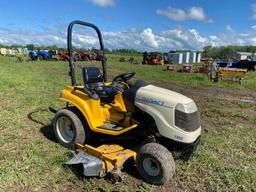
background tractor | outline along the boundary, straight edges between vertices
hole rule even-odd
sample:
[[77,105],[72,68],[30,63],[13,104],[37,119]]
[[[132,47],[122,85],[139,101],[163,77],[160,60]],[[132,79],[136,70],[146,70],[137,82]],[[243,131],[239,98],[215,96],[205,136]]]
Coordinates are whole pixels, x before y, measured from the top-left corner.
[[57,58],[53,57],[53,53],[52,51],[40,50],[38,51],[30,51],[29,53],[29,57],[32,61],[39,60],[58,60]]
[[59,56],[59,60],[62,61],[68,61],[69,59],[69,53],[64,51],[60,51],[58,54]]
[[143,59],[142,64],[155,65],[164,65],[164,60],[162,54],[158,52],[153,52],[147,53],[149,52],[144,52],[143,55]]

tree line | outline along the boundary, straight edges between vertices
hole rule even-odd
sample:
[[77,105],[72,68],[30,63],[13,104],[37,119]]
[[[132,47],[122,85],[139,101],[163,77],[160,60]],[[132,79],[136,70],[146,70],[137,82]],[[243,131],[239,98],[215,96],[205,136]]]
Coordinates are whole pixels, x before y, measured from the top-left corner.
[[[9,49],[14,48],[14,49],[22,47],[25,47],[29,49],[27,50],[52,50],[67,51],[67,48],[59,47],[56,45],[44,46],[40,46],[32,44],[22,45],[19,44],[7,45],[0,44],[0,48],[5,48]],[[121,53],[134,54],[139,54],[142,53],[133,49],[113,49],[111,50],[107,48],[105,48],[105,52],[108,53],[113,53],[117,54]],[[88,51],[93,49],[95,48],[90,49],[82,48],[78,48],[74,47],[75,50],[80,51]]]
[[[218,47],[210,46],[205,46],[202,51],[202,57],[210,57],[216,59],[228,59],[232,58],[233,53],[236,52],[250,52],[255,53],[256,51],[256,46],[245,46],[230,45],[226,46],[222,46]],[[66,51],[66,48],[62,48],[57,46],[58,45],[45,46],[41,46],[30,44],[25,45],[27,46],[17,44],[11,45],[4,45],[0,44],[1,49],[2,48],[10,48],[27,47],[29,51],[30,50],[53,50]],[[114,54],[122,54],[133,55],[142,54],[142,52],[132,49],[113,49],[111,50],[107,48],[105,48],[105,52],[109,54],[113,53]],[[169,53],[174,52],[187,52],[191,50],[170,50]],[[76,50],[80,51],[87,51],[90,49],[80,48],[75,48]]]
[[231,59],[233,55],[234,52],[248,52],[255,53],[256,51],[256,46],[242,46],[230,45],[228,46],[219,46],[221,47],[205,46],[203,49],[202,56],[205,57],[210,57],[216,59]]

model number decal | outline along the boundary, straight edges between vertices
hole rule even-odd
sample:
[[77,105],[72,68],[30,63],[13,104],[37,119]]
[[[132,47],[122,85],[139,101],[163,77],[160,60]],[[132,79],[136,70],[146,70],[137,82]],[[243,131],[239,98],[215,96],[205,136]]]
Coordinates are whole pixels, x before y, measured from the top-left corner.
[[174,139],[183,140],[183,137],[181,136],[175,135],[174,137],[176,138]]

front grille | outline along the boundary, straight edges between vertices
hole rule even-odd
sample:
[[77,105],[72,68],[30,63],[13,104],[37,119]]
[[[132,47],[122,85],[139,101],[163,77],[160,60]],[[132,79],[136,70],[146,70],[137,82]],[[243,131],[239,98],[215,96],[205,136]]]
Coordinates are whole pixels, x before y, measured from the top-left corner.
[[198,113],[197,111],[192,113],[185,113],[178,110],[175,110],[175,125],[180,128],[184,130],[185,131],[191,132],[196,130],[200,125]]

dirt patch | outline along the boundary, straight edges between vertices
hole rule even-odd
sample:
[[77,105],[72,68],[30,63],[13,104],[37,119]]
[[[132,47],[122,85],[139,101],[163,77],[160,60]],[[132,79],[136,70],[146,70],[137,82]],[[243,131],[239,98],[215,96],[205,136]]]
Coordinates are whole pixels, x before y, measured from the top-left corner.
[[201,97],[209,98],[220,99],[224,100],[237,101],[252,103],[256,103],[256,94],[254,90],[250,89],[233,89],[229,88],[211,87],[201,87],[203,86],[197,87],[193,87],[180,83],[182,82],[172,81],[166,81],[163,80],[153,83],[158,86],[172,90],[193,98],[203,98]]

